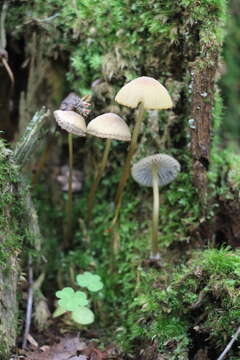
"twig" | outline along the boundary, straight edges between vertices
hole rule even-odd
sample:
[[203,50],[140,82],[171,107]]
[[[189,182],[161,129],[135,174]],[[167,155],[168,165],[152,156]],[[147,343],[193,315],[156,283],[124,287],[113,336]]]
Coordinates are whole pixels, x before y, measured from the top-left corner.
[[8,2],[6,1],[4,1],[2,8],[2,10],[0,20],[0,48],[5,49],[6,47],[7,42],[6,39],[5,22],[8,6]]
[[6,57],[2,57],[1,60],[10,78],[11,82],[11,86],[14,87],[15,80],[14,77],[13,73],[6,59],[4,58]]
[[11,82],[11,88],[13,89],[15,81],[13,73],[8,63],[8,54],[6,50],[7,43],[5,25],[5,21],[7,13],[8,5],[7,1],[5,1],[3,5],[1,14],[0,19],[0,46],[1,54],[0,58],[10,78]]
[[31,323],[32,314],[33,296],[33,274],[32,263],[32,259],[31,255],[29,255],[28,268],[28,276],[29,286],[28,291],[27,308],[25,322],[25,329],[23,338],[22,347],[24,349],[26,347],[28,335],[29,335]]
[[218,356],[217,360],[223,360],[228,351],[230,350],[233,344],[236,340],[238,336],[240,333],[240,325],[239,327],[233,336],[231,340],[226,347],[219,357]]

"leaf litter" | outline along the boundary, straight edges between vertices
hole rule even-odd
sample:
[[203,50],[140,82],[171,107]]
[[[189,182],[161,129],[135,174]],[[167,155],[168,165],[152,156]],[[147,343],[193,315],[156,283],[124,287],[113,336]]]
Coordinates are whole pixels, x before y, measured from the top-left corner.
[[120,360],[116,351],[114,347],[110,346],[103,351],[97,348],[96,343],[92,342],[86,342],[79,338],[79,336],[74,336],[66,335],[65,337],[61,338],[59,342],[54,344],[51,346],[45,345],[40,347],[32,346],[33,350],[20,350],[18,356],[14,356],[9,360],[104,360],[108,359],[115,360]]

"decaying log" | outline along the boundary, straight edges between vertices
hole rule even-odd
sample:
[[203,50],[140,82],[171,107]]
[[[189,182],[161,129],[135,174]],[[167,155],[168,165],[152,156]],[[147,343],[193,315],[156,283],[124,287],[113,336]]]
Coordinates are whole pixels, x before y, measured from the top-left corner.
[[[17,174],[11,152],[5,148],[2,142],[0,142],[0,191],[1,195],[0,218],[0,359],[7,359],[11,348],[15,345],[17,322],[17,302],[16,298],[17,284],[19,273],[18,256],[24,231],[18,218],[15,209],[22,210],[22,203],[17,181],[11,178],[13,173]],[[18,200],[19,204],[15,204]]]
[[17,287],[20,271],[19,262],[22,243],[30,236],[34,241],[36,249],[40,250],[41,238],[36,211],[35,210],[23,176],[20,171],[27,163],[42,135],[46,130],[45,123],[48,113],[44,108],[35,114],[32,120],[29,124],[22,138],[17,145],[15,151],[13,152],[6,148],[2,142],[0,142],[0,191],[1,195],[0,218],[0,360],[9,359],[9,353],[15,344],[17,332],[18,313],[17,298]]

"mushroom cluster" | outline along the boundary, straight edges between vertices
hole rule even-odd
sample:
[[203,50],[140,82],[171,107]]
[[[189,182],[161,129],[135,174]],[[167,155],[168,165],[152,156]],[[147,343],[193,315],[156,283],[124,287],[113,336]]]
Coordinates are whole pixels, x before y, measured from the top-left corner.
[[[121,117],[113,113],[106,113],[96,117],[89,122],[87,128],[84,117],[80,113],[86,116],[91,111],[88,109],[89,104],[83,101],[73,93],[70,93],[63,101],[59,110],[54,111],[54,115],[57,122],[60,127],[68,132],[69,156],[68,194],[67,209],[67,224],[65,234],[65,242],[68,243],[72,232],[72,184],[73,162],[73,146],[72,135],[83,136],[90,135],[106,139],[105,147],[101,162],[96,175],[95,180],[91,188],[88,198],[87,222],[90,223],[92,216],[92,212],[96,190],[102,176],[106,167],[107,162],[112,140],[127,141],[128,143],[131,139],[131,135],[129,127]],[[69,109],[73,109],[79,111],[77,113]]]
[[[72,221],[72,173],[73,159],[72,134],[79,136],[84,136],[89,135],[101,138],[106,139],[104,151],[93,183],[88,196],[87,223],[91,222],[94,200],[98,185],[106,168],[111,145],[112,139],[123,141],[130,142],[127,155],[116,193],[115,200],[115,212],[111,227],[115,227],[118,222],[124,189],[131,171],[131,163],[134,153],[136,152],[138,139],[144,118],[145,110],[153,110],[168,109],[173,106],[171,98],[166,88],[156,80],[150,77],[143,76],[129,82],[120,89],[115,98],[116,102],[120,104],[128,107],[137,109],[135,123],[133,130],[132,137],[128,126],[124,120],[118,115],[110,112],[98,116],[91,120],[86,127],[84,116],[89,115],[89,108],[90,104],[72,93],[62,102],[60,109],[54,112],[56,120],[60,127],[64,129],[68,132],[69,152],[69,169],[68,188],[67,217],[68,238],[71,233]],[[151,254],[152,258],[158,258],[158,245],[157,240],[159,209],[159,192],[158,187],[165,185],[173,180],[180,169],[180,165],[175,159],[168,155],[162,154],[156,154],[143,159],[132,167],[132,176],[140,185],[153,187],[153,210],[152,231]],[[113,249],[117,248],[116,244],[113,244]],[[117,238],[115,234],[112,238]]]

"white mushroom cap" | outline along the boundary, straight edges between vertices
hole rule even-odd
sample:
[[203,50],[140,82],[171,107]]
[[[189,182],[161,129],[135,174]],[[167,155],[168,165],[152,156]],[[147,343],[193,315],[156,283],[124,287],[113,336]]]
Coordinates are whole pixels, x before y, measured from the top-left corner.
[[159,186],[165,185],[171,182],[177,175],[180,170],[180,165],[178,161],[172,157],[168,155],[164,154],[156,154],[144,158],[137,163],[133,165],[132,170],[132,176],[136,182],[137,182],[141,185],[145,186],[152,187],[152,170],[153,166],[157,167],[158,171],[158,182]]
[[141,101],[144,105],[144,109],[167,109],[172,107],[173,105],[171,98],[166,88],[153,78],[144,76],[135,79],[131,81],[121,88],[117,94],[115,98],[116,102],[131,108],[136,108]]
[[59,126],[70,133],[80,136],[86,136],[86,126],[84,118],[80,115],[76,113],[73,111],[69,111],[56,110],[54,113],[55,118]]
[[128,126],[124,120],[119,116],[117,114],[111,113],[106,113],[97,117],[90,121],[87,127],[87,133],[101,138],[107,138],[125,141],[130,141],[131,139],[131,134]]

